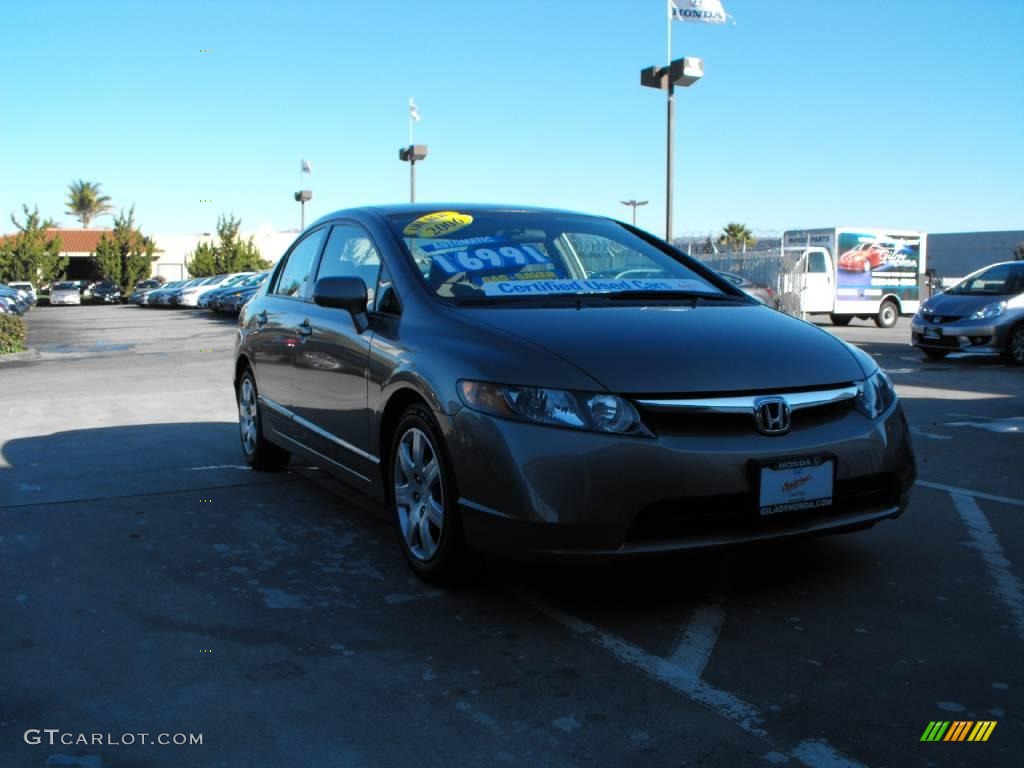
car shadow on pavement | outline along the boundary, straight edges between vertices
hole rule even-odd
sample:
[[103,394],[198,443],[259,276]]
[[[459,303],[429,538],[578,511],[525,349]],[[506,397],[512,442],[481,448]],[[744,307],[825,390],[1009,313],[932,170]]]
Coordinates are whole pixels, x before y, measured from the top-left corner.
[[[285,471],[264,473],[250,470],[241,459],[236,424],[228,422],[154,424],[77,430],[9,440],[0,447],[0,513],[23,507],[67,509],[61,505],[118,503],[121,507],[157,508],[201,496],[215,498],[218,504],[245,508],[255,493],[264,497],[259,515],[277,525],[288,526],[289,491],[269,486],[298,482],[311,499],[303,508],[305,522],[344,528],[383,542],[365,557],[404,582],[408,577],[387,511],[372,499],[321,473],[318,469],[295,462]],[[470,590],[497,597],[524,588],[552,599],[602,607],[625,615],[668,604],[697,603],[709,599],[746,573],[754,575],[744,590],[796,590],[812,583],[826,589],[833,580],[837,585],[870,564],[870,555],[852,536],[827,539],[818,538],[590,563],[478,556],[478,576]]]

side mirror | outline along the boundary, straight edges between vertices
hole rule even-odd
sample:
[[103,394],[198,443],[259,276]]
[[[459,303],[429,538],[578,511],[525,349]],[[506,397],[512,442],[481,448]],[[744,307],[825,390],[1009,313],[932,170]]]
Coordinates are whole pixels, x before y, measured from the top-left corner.
[[367,286],[361,277],[326,277],[316,281],[313,288],[313,302],[320,306],[342,309],[351,314],[358,332],[363,332],[369,324],[366,315],[368,300]]

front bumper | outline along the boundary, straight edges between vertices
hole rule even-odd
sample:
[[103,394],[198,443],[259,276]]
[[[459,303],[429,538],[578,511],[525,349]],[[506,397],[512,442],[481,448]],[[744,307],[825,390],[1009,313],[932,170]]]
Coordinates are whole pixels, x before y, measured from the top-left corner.
[[[964,320],[943,324],[926,323],[916,316],[912,322],[912,346],[929,349],[978,354],[998,354],[1005,348],[1007,328],[988,320],[968,321]],[[938,334],[938,336],[925,336],[926,333]]]
[[50,296],[50,305],[77,305],[81,304],[81,296]]
[[[656,439],[630,438],[555,428],[498,419],[464,408],[444,422],[460,496],[459,503],[468,544],[479,551],[599,557],[699,548],[790,536],[860,529],[902,513],[917,473],[906,421],[899,404],[874,423],[853,410],[827,417],[823,422],[794,429],[782,438],[757,434],[748,424],[676,429],[659,424]],[[755,462],[829,455],[836,463],[833,505],[824,509],[760,517]]]

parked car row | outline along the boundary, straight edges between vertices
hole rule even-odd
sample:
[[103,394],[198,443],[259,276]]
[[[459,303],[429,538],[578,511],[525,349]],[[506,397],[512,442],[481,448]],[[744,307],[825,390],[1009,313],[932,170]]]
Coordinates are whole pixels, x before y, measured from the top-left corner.
[[130,297],[129,301],[141,307],[177,307],[206,308],[214,311],[237,314],[266,278],[268,273],[243,272],[171,282],[161,286],[140,288]]
[[110,280],[95,281],[81,280],[65,280],[52,283],[46,286],[49,290],[49,304],[54,305],[77,305],[88,303],[119,304],[122,299],[122,291],[118,284]]
[[25,282],[13,282],[9,284],[0,283],[0,314],[23,315],[36,303],[37,299],[35,290],[31,283]]

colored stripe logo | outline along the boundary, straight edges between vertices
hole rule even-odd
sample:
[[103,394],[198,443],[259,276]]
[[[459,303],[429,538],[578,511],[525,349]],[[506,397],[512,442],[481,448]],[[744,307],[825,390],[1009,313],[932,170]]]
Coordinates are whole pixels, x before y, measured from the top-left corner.
[[998,721],[930,721],[921,738],[921,742],[954,741],[958,742],[967,741],[988,741]]

